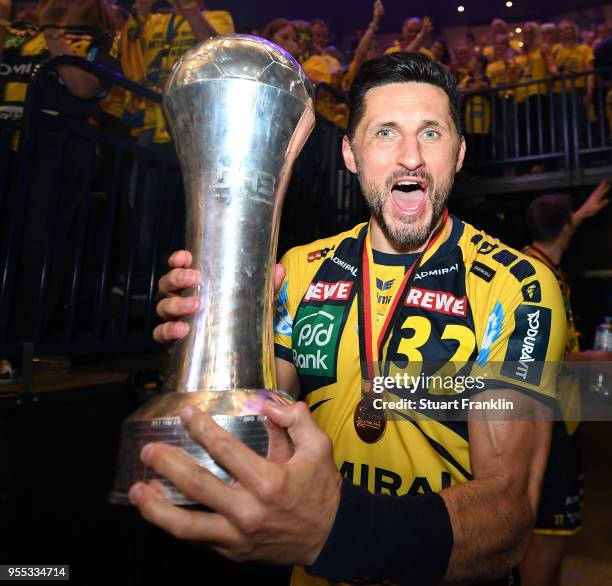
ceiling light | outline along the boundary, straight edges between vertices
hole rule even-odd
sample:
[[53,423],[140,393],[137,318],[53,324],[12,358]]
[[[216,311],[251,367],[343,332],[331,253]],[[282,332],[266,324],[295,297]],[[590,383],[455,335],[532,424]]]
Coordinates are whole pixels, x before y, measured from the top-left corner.
[[522,32],[522,28],[521,27],[517,27],[516,29],[515,27],[515,31],[518,35],[519,34]]
[[460,5],[457,8],[458,12],[464,12],[465,9],[464,6]]
[[511,7],[513,6],[513,2],[509,0],[509,1],[506,2],[506,7],[510,8]]

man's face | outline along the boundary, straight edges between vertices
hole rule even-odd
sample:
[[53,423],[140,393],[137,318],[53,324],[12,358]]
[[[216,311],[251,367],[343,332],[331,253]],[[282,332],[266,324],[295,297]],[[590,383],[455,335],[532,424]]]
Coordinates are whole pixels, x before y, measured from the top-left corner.
[[347,168],[358,175],[361,187],[374,221],[379,225],[388,242],[398,251],[416,249],[423,245],[443,213],[456,173],[462,166],[466,143],[458,135],[450,114],[448,97],[442,89],[426,83],[395,83],[374,88],[366,94],[364,114],[356,129],[352,143],[346,136],[343,142],[343,154]]
[[405,43],[409,43],[413,41],[417,36],[421,29],[421,20],[414,18],[405,21],[402,30],[402,38]]

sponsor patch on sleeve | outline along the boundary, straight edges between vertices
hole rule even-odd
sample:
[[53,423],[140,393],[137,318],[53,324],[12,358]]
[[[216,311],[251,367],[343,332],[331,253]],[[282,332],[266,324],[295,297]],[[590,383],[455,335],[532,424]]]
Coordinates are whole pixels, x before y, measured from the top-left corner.
[[496,271],[484,264],[474,260],[470,272],[481,278],[487,282],[490,282],[496,274]]
[[518,307],[514,314],[515,322],[515,328],[509,340],[503,365],[501,370],[501,374],[510,378],[533,385],[540,384],[542,373],[550,336],[551,324],[551,312],[549,308],[525,304]]

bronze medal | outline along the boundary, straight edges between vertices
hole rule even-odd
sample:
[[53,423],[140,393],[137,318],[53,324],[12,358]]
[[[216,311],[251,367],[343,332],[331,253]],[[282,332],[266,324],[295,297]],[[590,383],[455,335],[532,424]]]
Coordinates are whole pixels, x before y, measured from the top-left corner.
[[386,418],[384,410],[375,408],[373,402],[377,397],[367,393],[363,393],[361,400],[357,404],[354,413],[354,424],[356,432],[360,439],[366,443],[373,444],[381,439],[386,429]]

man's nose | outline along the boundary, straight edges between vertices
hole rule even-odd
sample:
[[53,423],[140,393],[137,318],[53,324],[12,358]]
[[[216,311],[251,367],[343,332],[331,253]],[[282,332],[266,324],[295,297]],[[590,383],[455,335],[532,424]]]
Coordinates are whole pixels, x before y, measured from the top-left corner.
[[404,138],[401,143],[399,152],[398,153],[397,164],[411,171],[415,171],[421,169],[425,164],[421,150],[421,146],[416,136],[410,136]]

